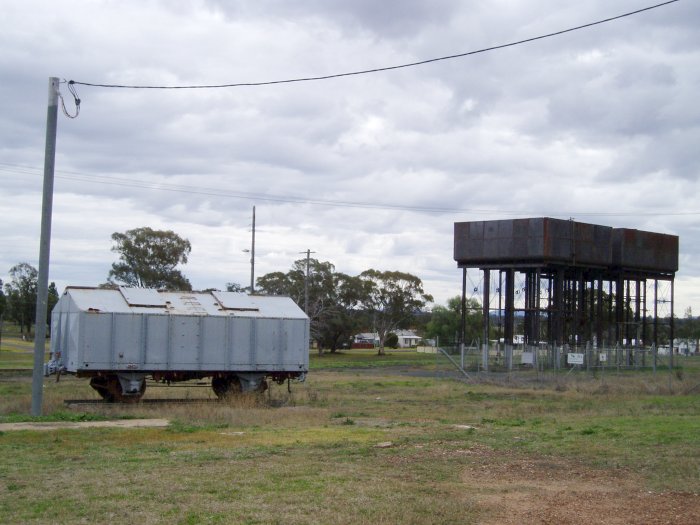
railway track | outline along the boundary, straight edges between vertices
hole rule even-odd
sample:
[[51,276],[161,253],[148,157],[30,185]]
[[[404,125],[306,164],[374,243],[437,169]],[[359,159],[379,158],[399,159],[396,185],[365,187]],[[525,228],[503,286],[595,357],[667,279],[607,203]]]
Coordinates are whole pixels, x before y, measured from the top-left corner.
[[68,399],[64,400],[64,405],[69,406],[79,406],[97,405],[120,406],[154,405],[181,404],[215,404],[223,402],[217,398],[186,399],[170,398],[154,398],[152,399],[142,399],[135,403],[129,403],[109,402],[102,399]]

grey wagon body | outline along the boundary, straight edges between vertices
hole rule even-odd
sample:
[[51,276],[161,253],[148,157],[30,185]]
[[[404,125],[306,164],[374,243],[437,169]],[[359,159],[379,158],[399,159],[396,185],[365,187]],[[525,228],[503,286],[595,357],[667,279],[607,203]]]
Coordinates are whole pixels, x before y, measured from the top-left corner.
[[52,312],[51,360],[47,365],[47,373],[58,371],[72,373],[86,377],[116,375],[122,384],[152,375],[154,379],[171,381],[205,377],[235,377],[245,390],[256,388],[266,375],[278,380],[292,378],[302,379],[308,370],[309,320],[302,310],[288,297],[249,295],[231,292],[161,292],[149,289],[131,288],[107,289],[68,287]]

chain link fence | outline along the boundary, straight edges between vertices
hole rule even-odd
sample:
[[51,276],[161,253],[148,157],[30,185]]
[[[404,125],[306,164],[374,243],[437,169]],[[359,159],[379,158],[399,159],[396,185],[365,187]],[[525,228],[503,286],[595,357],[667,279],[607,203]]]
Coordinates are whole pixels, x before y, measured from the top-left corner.
[[512,346],[494,343],[483,345],[477,340],[465,345],[450,343],[429,347],[420,347],[419,351],[436,354],[436,370],[443,370],[455,369],[466,375],[474,373],[533,371],[593,372],[639,370],[651,371],[672,369],[679,366],[687,359],[700,359],[698,355],[685,356],[670,353],[668,348],[621,346],[608,347],[576,346],[564,345],[560,346],[544,345],[538,346],[516,345]]

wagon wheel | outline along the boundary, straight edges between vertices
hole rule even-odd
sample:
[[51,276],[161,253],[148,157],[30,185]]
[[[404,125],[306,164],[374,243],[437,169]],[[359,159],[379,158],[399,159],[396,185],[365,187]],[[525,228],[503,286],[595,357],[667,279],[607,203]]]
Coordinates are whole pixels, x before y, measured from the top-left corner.
[[219,399],[223,399],[229,396],[241,393],[242,387],[239,378],[235,376],[228,376],[224,377],[214,377],[212,380],[212,388],[215,394]]
[[140,392],[136,394],[131,394],[127,395],[123,393],[121,383],[116,375],[110,375],[106,376],[96,376],[91,378],[90,385],[106,402],[136,403],[140,400],[144,393],[146,388],[145,379],[141,385]]
[[95,376],[90,379],[90,385],[100,396],[103,399],[107,402],[114,402],[114,394],[110,388],[109,381],[109,377],[99,376]]

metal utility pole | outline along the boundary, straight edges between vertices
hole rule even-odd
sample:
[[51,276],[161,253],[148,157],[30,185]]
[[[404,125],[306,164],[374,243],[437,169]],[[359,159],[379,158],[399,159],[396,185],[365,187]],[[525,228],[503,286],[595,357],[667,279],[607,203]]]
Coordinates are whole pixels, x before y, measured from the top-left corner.
[[298,252],[301,253],[306,253],[306,273],[304,283],[304,311],[308,316],[308,286],[310,270],[310,254],[317,252],[313,252],[309,249],[305,252]]
[[250,286],[251,294],[255,293],[254,292],[254,275],[255,253],[255,231],[256,227],[255,206],[253,206],[252,217],[252,233],[251,256],[251,269]]
[[250,253],[251,258],[250,259],[251,270],[250,273],[250,294],[254,294],[254,287],[255,283],[254,278],[255,251],[255,206],[253,206],[252,221],[252,235],[251,248],[241,250],[245,253]]
[[38,272],[34,351],[31,415],[36,416],[41,415],[42,407],[43,383],[43,370],[46,334],[46,325],[48,305],[48,282],[53,194],[56,141],[59,86],[59,79],[55,77],[50,77],[49,81],[44,172],[40,245],[39,268]]
[[461,360],[461,366],[463,370],[464,364],[465,338],[466,338],[466,292],[467,272],[467,268],[464,266],[462,277],[462,286],[461,309],[461,317],[459,337],[459,345]]

